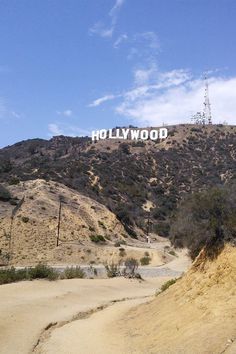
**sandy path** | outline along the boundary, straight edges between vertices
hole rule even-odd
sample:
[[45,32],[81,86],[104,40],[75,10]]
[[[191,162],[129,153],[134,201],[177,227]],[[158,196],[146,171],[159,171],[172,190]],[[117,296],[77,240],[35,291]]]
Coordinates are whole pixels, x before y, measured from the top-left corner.
[[34,354],[79,354],[126,354],[137,353],[126,344],[128,343],[127,338],[123,337],[118,333],[114,333],[112,329],[116,322],[122,319],[122,318],[128,310],[144,302],[148,301],[147,297],[146,299],[127,300],[119,303],[116,303],[98,312],[93,314],[87,318],[74,321],[53,330],[36,349]]
[[[0,354],[24,354],[32,353],[34,347],[44,329],[51,323],[65,321],[70,321],[76,314],[90,310],[115,300],[126,298],[138,298],[153,295],[155,291],[168,278],[161,277],[149,279],[143,282],[121,278],[111,279],[86,279],[64,280],[53,282],[44,281],[22,282],[14,284],[4,285],[0,287]],[[63,345],[65,349],[67,340],[64,336],[65,340]],[[71,353],[66,346],[66,354]],[[52,353],[60,353],[55,348]],[[103,310],[100,314],[108,313]],[[77,330],[77,337],[79,333]],[[77,350],[77,352],[84,353]]]

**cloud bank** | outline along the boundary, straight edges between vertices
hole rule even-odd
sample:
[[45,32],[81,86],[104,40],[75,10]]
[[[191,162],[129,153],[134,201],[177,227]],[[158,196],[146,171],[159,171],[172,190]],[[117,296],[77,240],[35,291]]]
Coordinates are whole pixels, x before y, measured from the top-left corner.
[[[204,80],[198,78],[192,79],[187,71],[174,71],[160,74],[160,80],[155,84],[137,87],[124,95],[122,102],[115,107],[116,112],[131,119],[138,124],[145,125],[159,125],[163,123],[167,124],[190,123],[191,116],[197,112],[203,110],[204,92]],[[226,121],[230,124],[236,124],[236,102],[235,98],[236,82],[236,77],[229,78],[213,77],[209,80],[210,88],[210,98],[212,109],[213,123],[217,123]]]
[[58,122],[56,123],[52,123],[48,124],[48,134],[50,137],[55,136],[61,135],[74,137],[77,136],[89,136],[91,131],[80,128],[77,126],[65,124],[65,123]]
[[[146,125],[153,126],[165,124],[169,124],[190,123],[192,115],[199,111],[203,111],[203,107],[205,88],[204,78],[194,77],[189,70],[181,69],[164,72],[160,72],[156,66],[152,64],[149,68],[134,70],[134,83],[132,88],[121,93],[107,95],[93,101],[89,106],[94,107],[100,106],[107,101],[118,100],[118,103],[113,102],[112,110],[121,115],[130,118],[135,124],[143,126]],[[227,77],[214,76],[209,79],[209,93],[212,111],[213,123],[228,122],[228,124],[236,124],[236,102],[235,98],[236,86],[236,77]]]

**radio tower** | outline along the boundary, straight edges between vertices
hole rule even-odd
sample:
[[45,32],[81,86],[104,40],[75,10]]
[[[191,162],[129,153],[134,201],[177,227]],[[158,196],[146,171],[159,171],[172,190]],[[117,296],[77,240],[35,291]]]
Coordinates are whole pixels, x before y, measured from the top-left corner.
[[205,88],[204,105],[204,117],[206,122],[211,125],[212,123],[211,106],[209,96],[209,87],[208,82],[207,75],[205,75]]

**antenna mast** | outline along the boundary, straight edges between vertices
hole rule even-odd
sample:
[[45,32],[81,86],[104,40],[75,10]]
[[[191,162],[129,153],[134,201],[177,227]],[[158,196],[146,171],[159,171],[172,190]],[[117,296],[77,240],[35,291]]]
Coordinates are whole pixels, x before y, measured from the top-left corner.
[[209,96],[209,88],[207,76],[205,73],[205,87],[204,104],[204,115],[205,119],[210,126],[212,124],[212,120],[211,107]]

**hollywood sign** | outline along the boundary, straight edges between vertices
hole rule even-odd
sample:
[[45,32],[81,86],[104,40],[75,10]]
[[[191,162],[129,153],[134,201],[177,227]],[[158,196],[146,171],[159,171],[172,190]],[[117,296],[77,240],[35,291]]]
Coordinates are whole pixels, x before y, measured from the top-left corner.
[[109,130],[104,129],[95,131],[92,131],[92,141],[98,140],[103,139],[101,140],[110,139],[123,139],[128,140],[126,139],[135,140],[146,140],[151,139],[149,140],[166,139],[168,136],[168,131],[166,128],[152,129],[151,130],[145,129],[139,129],[123,128],[119,128],[117,129],[107,129]]

